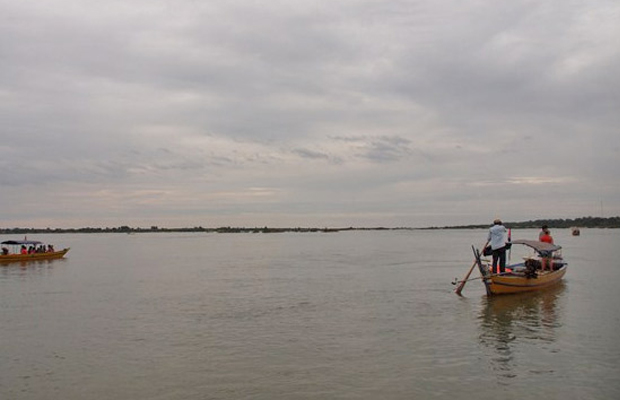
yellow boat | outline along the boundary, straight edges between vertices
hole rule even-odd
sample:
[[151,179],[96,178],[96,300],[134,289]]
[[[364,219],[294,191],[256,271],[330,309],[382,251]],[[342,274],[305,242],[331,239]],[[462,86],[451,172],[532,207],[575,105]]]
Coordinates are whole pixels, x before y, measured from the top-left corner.
[[[11,240],[0,243],[3,246],[0,255],[0,263],[24,262],[35,261],[50,260],[63,258],[70,248],[65,248],[59,251],[51,250],[49,246],[47,248],[42,242],[25,240],[21,241],[17,240]],[[21,248],[25,248],[26,252],[29,248],[40,249],[37,251],[27,252],[24,254],[21,253]],[[9,247],[13,248],[15,251],[9,251]],[[43,248],[47,249],[44,251],[41,250]]]
[[[561,247],[554,244],[530,240],[514,240],[512,244],[522,244],[535,250],[535,256],[526,257],[523,263],[509,265],[504,273],[493,273],[489,262],[481,259],[479,250],[474,248],[474,253],[488,296],[495,295],[518,293],[541,290],[549,287],[559,282],[564,276],[567,270],[567,264],[563,259],[559,251]],[[542,271],[540,268],[543,263],[551,265],[551,270]]]

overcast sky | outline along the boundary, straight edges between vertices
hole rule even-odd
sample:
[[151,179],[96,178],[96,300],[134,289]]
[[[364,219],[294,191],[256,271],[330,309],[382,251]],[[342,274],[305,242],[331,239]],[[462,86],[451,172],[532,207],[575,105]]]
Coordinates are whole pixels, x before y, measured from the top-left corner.
[[329,0],[184,0],[28,1],[0,0],[0,227],[228,226],[317,227],[365,226],[416,227],[490,222],[497,216],[506,221],[620,215],[620,1],[573,1]]

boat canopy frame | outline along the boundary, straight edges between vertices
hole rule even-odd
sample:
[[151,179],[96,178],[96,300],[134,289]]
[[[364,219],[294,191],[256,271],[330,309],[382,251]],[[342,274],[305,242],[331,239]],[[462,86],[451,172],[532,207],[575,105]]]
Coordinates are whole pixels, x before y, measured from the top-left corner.
[[515,244],[519,244],[527,246],[535,250],[538,254],[543,255],[550,254],[554,252],[559,251],[562,247],[558,245],[550,243],[533,240],[515,240],[510,243]]
[[0,243],[2,245],[40,245],[44,243],[39,241],[25,240],[7,240],[9,241],[4,241]]

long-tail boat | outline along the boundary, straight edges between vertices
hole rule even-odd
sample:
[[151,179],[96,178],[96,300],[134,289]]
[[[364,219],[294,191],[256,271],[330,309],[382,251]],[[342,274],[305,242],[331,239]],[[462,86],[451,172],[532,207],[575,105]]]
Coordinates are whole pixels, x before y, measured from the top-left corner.
[[517,293],[541,290],[558,283],[563,277],[567,270],[567,264],[563,259],[560,251],[562,246],[531,240],[514,240],[511,244],[523,245],[533,249],[535,254],[524,258],[524,262],[506,266],[506,272],[500,273],[493,272],[491,262],[482,259],[479,250],[472,246],[477,264],[488,295],[495,295]]
[[57,259],[63,258],[70,248],[66,248],[57,251],[53,249],[53,247],[44,245],[44,243],[39,241],[25,240],[8,240],[0,243],[2,246],[2,250],[0,253],[0,263],[22,262]]

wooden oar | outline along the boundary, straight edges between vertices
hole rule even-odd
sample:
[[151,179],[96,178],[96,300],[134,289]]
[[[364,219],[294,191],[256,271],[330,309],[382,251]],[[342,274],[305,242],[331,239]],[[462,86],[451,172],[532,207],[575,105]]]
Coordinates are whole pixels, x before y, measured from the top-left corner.
[[[491,275],[494,277],[499,276],[503,276],[507,275],[514,274],[513,272],[507,272],[509,271],[505,272]],[[485,278],[485,276],[480,276],[476,277],[467,279],[467,281],[471,281]],[[451,283],[454,285],[462,283],[462,281],[455,280],[455,281]]]
[[[477,280],[480,279],[484,278],[483,276],[480,276],[476,277],[467,279],[467,281]],[[455,281],[452,282],[453,285],[461,284],[464,281],[460,281],[455,278]]]
[[[477,260],[474,260],[474,261],[471,267],[466,275],[461,282],[459,286],[455,289],[455,293],[460,296],[463,289],[468,279],[474,268],[477,264]],[[482,248],[484,249],[487,245],[489,242],[487,241]]]

